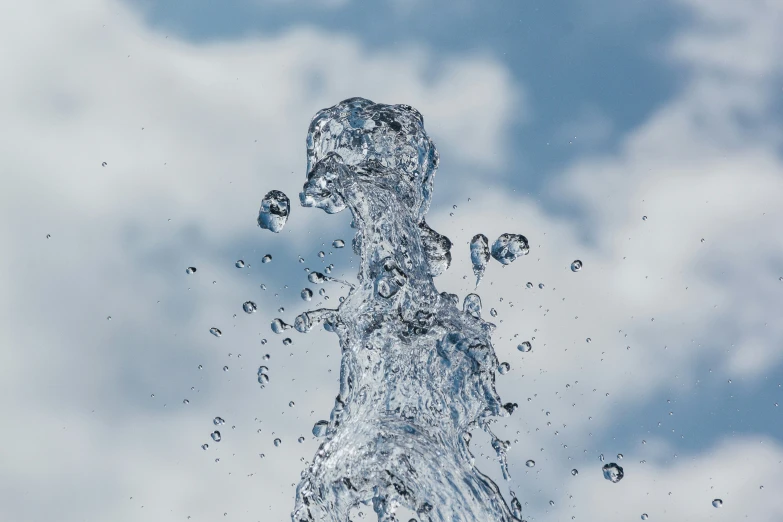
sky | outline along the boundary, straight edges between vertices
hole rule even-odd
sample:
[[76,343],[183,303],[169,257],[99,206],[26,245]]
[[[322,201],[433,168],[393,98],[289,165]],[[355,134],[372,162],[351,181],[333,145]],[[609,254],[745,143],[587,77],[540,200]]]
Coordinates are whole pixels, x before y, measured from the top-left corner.
[[[350,279],[358,270],[351,248],[334,249],[333,239],[351,240],[348,213],[329,216],[295,202],[305,178],[305,134],[315,112],[351,96],[417,107],[442,157],[427,223],[452,240],[454,262],[435,284],[462,297],[473,290],[468,243],[475,234],[523,233],[530,241],[530,254],[505,267],[492,262],[478,291],[486,309],[496,308],[494,350],[512,369],[496,378],[500,397],[520,408],[492,428],[508,441],[511,484],[506,484],[485,435],[476,433],[472,447],[478,467],[520,498],[527,521],[603,520],[772,521],[783,519],[783,332],[783,50],[783,4],[773,0],[558,1],[536,2],[285,0],[172,1],[78,0],[58,3],[28,0],[0,20],[0,109],[6,126],[1,132],[0,255],[0,400],[5,438],[0,450],[0,512],[4,521],[284,521],[289,519],[299,474],[319,446],[311,426],[328,415],[338,390],[339,348],[332,333],[292,334],[289,347],[268,326],[274,316],[286,319],[346,294],[340,285],[325,286],[326,295],[305,304],[298,295],[308,284],[305,270],[334,264],[334,274]],[[259,201],[272,188],[287,193],[294,204],[285,231],[275,235],[256,226]],[[608,461],[623,465],[626,477],[615,485],[603,479],[600,467]],[[255,372],[261,363],[270,367],[270,385],[259,390]],[[247,299],[259,304],[255,315],[242,312]],[[524,355],[515,347],[527,339],[534,349]],[[574,259],[584,262],[581,272],[569,270]]]

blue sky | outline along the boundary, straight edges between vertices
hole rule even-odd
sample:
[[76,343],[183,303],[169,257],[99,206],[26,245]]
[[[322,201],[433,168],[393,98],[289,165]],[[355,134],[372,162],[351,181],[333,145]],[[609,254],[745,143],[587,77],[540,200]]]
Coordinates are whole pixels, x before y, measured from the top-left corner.
[[[486,309],[497,308],[495,350],[513,369],[497,379],[501,397],[521,407],[494,429],[513,443],[509,455],[513,484],[529,520],[631,520],[647,512],[652,520],[781,520],[783,434],[783,329],[778,319],[783,301],[783,224],[782,8],[769,1],[675,0],[668,2],[328,2],[238,1],[140,2],[80,0],[57,6],[34,0],[0,23],[0,60],[10,72],[0,102],[7,124],[0,151],[5,190],[0,194],[1,230],[8,254],[0,259],[3,393],[0,404],[16,440],[0,449],[0,502],[13,520],[232,520],[288,520],[299,472],[318,447],[308,430],[329,413],[336,390],[339,348],[330,333],[295,334],[290,349],[267,326],[274,316],[289,320],[310,305],[298,299],[308,269],[330,263],[348,279],[357,271],[350,249],[332,250],[333,238],[351,239],[348,215],[327,216],[295,204],[287,228],[277,236],[257,228],[254,217],[264,193],[279,188],[294,200],[305,178],[304,136],[314,111],[352,95],[418,107],[442,155],[428,224],[453,240],[454,265],[435,284],[462,297],[472,289],[467,243],[474,234],[523,233],[531,240],[531,254],[505,268],[492,263],[479,290]],[[614,486],[601,479],[599,456],[625,455],[626,479]],[[473,449],[481,469],[503,482],[485,439],[476,435]],[[254,375],[264,353],[270,353],[271,386],[259,391]],[[223,441],[214,445],[209,438],[216,414],[226,419]],[[259,312],[248,317],[240,307],[247,298],[258,302]],[[521,355],[515,345],[534,336],[534,352]],[[576,257],[586,265],[578,275],[567,269]],[[327,287],[331,304],[346,290]],[[719,511],[709,504],[718,496],[726,502]],[[219,340],[207,332],[214,325],[224,332]]]

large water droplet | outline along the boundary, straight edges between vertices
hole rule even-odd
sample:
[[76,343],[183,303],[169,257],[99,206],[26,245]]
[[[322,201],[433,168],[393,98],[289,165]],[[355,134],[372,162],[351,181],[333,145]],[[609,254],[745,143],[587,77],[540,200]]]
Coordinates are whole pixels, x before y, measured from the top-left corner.
[[623,468],[615,463],[611,463],[603,466],[602,470],[603,472],[604,478],[614,483],[618,482],[622,479],[624,475]]
[[480,297],[476,294],[467,294],[463,301],[463,311],[467,313],[476,318],[480,318],[482,306]]
[[290,203],[289,199],[283,192],[276,190],[272,190],[266,194],[261,203],[257,220],[258,226],[264,229],[267,229],[275,233],[279,233],[285,225],[290,211]]
[[523,236],[519,234],[513,234],[507,233],[499,236],[492,246],[491,253],[492,257],[504,265],[509,264],[521,256],[529,253],[529,247],[527,239]]
[[486,266],[490,258],[490,253],[488,239],[484,234],[477,234],[472,239],[470,243],[470,255],[474,274],[476,277],[476,287],[480,283],[486,268]]
[[210,328],[210,333],[215,336],[219,338],[222,334],[221,330],[215,327],[211,327],[213,328]]
[[251,314],[257,311],[257,304],[252,301],[247,301],[243,303],[243,309],[247,314]]
[[507,362],[502,362],[498,367],[498,371],[501,375],[505,375],[510,369],[510,364]]
[[286,324],[285,322],[278,318],[275,318],[271,323],[271,328],[274,333],[279,334],[286,330],[291,328],[291,325]]
[[316,284],[320,284],[324,283],[327,279],[327,277],[323,274],[319,272],[315,271],[308,273],[308,280],[312,283]]
[[313,425],[312,431],[313,435],[317,437],[322,437],[326,435],[327,430],[329,423],[325,420],[319,420]]
[[571,269],[573,272],[577,272],[581,270],[583,265],[581,261],[581,260],[576,259],[578,260],[574,260],[571,264]]

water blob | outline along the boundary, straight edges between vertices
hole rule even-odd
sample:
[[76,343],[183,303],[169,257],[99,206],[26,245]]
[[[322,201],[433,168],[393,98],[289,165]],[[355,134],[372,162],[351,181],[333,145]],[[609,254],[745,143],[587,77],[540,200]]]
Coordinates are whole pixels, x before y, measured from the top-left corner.
[[222,440],[220,432],[216,430],[217,431],[212,432],[211,437],[215,442],[219,442]]
[[262,258],[262,263],[266,264],[272,261],[272,257],[269,253]]
[[247,314],[251,314],[257,311],[257,306],[255,302],[251,301],[247,301],[243,303],[243,309]]
[[480,283],[486,268],[486,266],[490,258],[490,253],[488,239],[484,234],[477,234],[472,239],[470,243],[470,255],[474,274],[476,277],[476,287]]
[[243,260],[241,259],[236,261],[235,266],[237,268],[244,268],[245,266],[245,264]]
[[344,248],[345,244],[345,242],[341,239],[337,239],[333,241],[332,246],[337,249]]
[[723,506],[723,502],[722,499],[714,499],[712,502],[713,507],[718,508],[722,507]]
[[263,229],[267,229],[275,233],[279,233],[285,225],[288,218],[290,207],[290,203],[289,199],[283,192],[276,190],[272,190],[266,194],[262,200],[257,219],[258,226]]
[[531,351],[532,350],[532,346],[530,342],[528,341],[524,341],[517,346],[517,349],[521,352],[526,353]]
[[572,262],[570,267],[573,272],[577,272],[581,270],[583,265],[581,260],[576,259]]
[[499,236],[492,246],[491,253],[492,257],[504,265],[508,265],[522,255],[527,255],[529,252],[528,240],[523,235],[506,233]]
[[197,268],[195,267],[190,267],[186,268],[186,274],[192,274],[196,272],[197,270]]
[[309,301],[312,299],[313,293],[309,288],[305,288],[300,292],[301,298],[305,301]]
[[216,337],[220,337],[222,334],[221,330],[215,327],[213,327],[209,329],[210,333]]
[[624,476],[623,468],[615,463],[611,463],[603,466],[602,471],[605,479],[615,483],[619,482]]

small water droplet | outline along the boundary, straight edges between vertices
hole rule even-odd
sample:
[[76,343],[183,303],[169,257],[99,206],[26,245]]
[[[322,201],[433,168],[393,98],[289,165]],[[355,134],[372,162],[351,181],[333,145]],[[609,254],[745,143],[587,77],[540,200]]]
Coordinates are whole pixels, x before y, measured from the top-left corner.
[[648,219],[646,215],[642,217],[642,220],[645,221]]
[[269,253],[262,258],[262,263],[266,264],[272,261],[272,257]]
[[111,321],[112,317],[111,316],[107,316],[107,320],[110,321]]
[[287,338],[283,339],[283,345],[287,346],[291,344],[292,344],[292,342],[291,338]]
[[221,330],[215,327],[211,327],[213,328],[210,328],[210,333],[216,337],[220,337],[222,334]]
[[578,474],[578,470],[574,468],[574,469],[571,470],[572,477],[573,476],[577,476]]
[[318,255],[319,258],[324,258],[325,256],[325,252],[323,251],[319,251],[317,255]]
[[345,246],[345,242],[341,239],[337,239],[333,241],[332,246],[337,249],[343,248]]
[[228,372],[229,371],[229,367],[228,366],[224,366],[223,369],[224,372]]
[[501,375],[505,375],[510,369],[510,364],[507,362],[502,362],[498,367],[498,371]]
[[301,298],[305,301],[309,301],[312,299],[313,293],[309,288],[304,288],[301,292]]
[[528,468],[532,468],[535,467],[535,461],[531,459],[526,461],[526,465]]
[[527,282],[526,284],[526,288],[531,289],[534,287],[533,283],[531,282]]
[[215,442],[220,442],[221,440],[221,436],[220,432],[216,430],[217,431],[212,432],[211,437]]
[[106,167],[107,165],[107,161],[106,163],[105,161],[101,163],[102,167]]
[[544,289],[545,285],[543,283],[539,283],[538,287],[540,288],[538,289]]
[[591,338],[587,337],[589,338],[586,338],[586,342],[589,343],[591,343]]
[[290,406],[288,407],[293,407],[295,406],[295,402],[294,401],[290,401],[288,405]]
[[244,261],[240,259],[236,261],[235,266],[238,268],[244,268],[245,266],[245,265]]
[[623,458],[623,454],[619,453],[618,452],[617,457],[618,460],[622,460]]
[[217,426],[217,425],[221,425],[225,423],[224,419],[218,416],[213,419],[213,424]]
[[552,500],[550,500],[549,503],[550,506],[554,506],[555,504],[556,503]]
[[319,272],[313,271],[308,274],[308,280],[312,283],[316,284],[320,284],[324,283],[327,279],[323,274]]
[[282,441],[280,438],[276,438],[275,440],[274,438],[274,444],[277,448],[278,447],[281,445]]
[[255,302],[251,301],[247,301],[243,303],[243,309],[247,314],[251,314],[257,311],[257,306]]
[[183,404],[187,405],[188,403],[189,405],[189,401],[188,399],[184,399],[183,402]]
[[498,314],[498,312],[493,308],[490,309],[490,314],[492,317],[496,317]]
[[195,267],[190,267],[186,268],[186,274],[192,274],[196,272],[197,270],[197,268]]
[[524,353],[530,352],[532,350],[532,346],[530,342],[529,341],[525,341],[521,343],[517,346],[518,350]]
[[577,272],[581,270],[583,265],[581,261],[581,260],[576,259],[578,260],[574,260],[571,264],[571,269],[573,272]]
[[207,450],[209,447],[209,445],[205,443],[201,447],[202,450]]
[[648,519],[648,515],[645,513],[644,512],[641,516],[641,520],[646,520]]
[[713,507],[718,508],[722,507],[723,503],[724,502],[720,499],[714,499],[712,502]]
[[705,239],[703,238],[701,238],[700,242],[703,243],[705,242]]
[[276,317],[271,323],[271,328],[274,333],[279,334],[286,330],[291,328],[291,326],[287,324],[280,319]]

